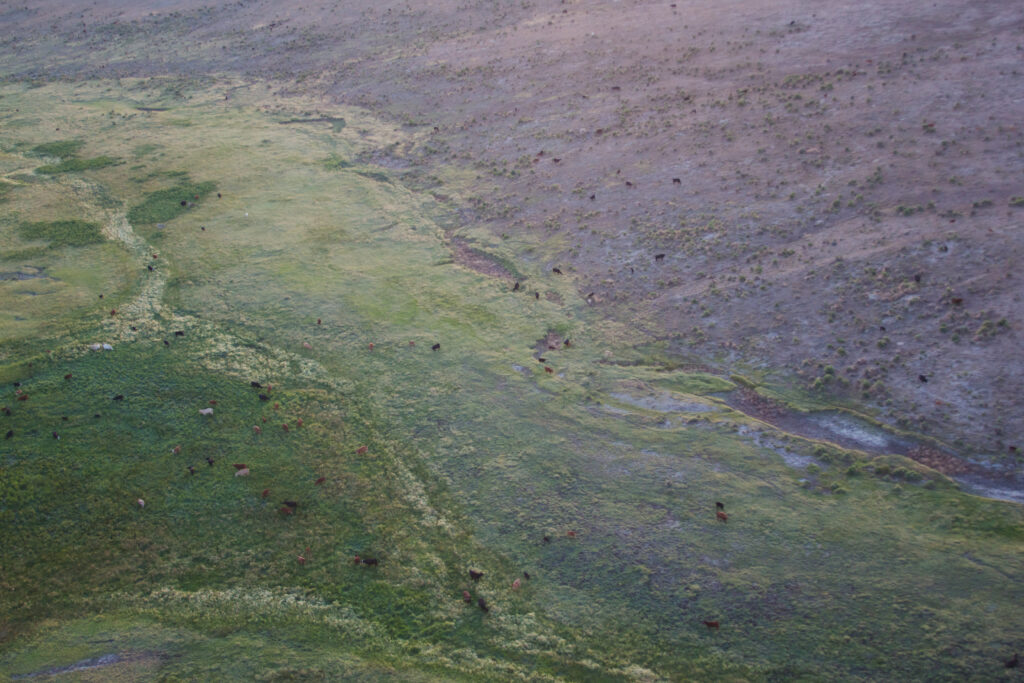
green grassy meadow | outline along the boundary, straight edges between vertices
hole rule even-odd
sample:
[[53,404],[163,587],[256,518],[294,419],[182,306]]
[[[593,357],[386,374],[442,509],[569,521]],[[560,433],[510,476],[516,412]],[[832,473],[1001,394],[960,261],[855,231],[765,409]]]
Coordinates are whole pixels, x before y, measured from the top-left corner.
[[[511,246],[477,228],[458,232],[480,253],[516,267],[525,290],[466,267],[453,257],[445,208],[411,181],[416,169],[388,170],[360,162],[373,151],[423,143],[419,132],[382,123],[359,111],[297,100],[271,105],[244,84],[223,82],[169,91],[158,81],[0,86],[0,332],[0,432],[13,432],[0,446],[0,678],[45,672],[115,653],[118,661],[53,676],[77,680],[872,680],[1012,680],[1002,664],[1024,640],[1024,514],[1019,506],[964,494],[944,477],[896,456],[875,458],[786,435],[729,408],[719,397],[736,386],[724,376],[673,368],[636,333],[601,319],[577,294],[571,280],[543,268],[543,244]],[[547,338],[558,348],[544,351],[551,374],[535,358],[537,343]],[[714,501],[724,501],[729,522],[716,520]],[[379,558],[379,566],[355,565],[354,555]],[[283,500],[297,501],[295,515],[279,512]]]

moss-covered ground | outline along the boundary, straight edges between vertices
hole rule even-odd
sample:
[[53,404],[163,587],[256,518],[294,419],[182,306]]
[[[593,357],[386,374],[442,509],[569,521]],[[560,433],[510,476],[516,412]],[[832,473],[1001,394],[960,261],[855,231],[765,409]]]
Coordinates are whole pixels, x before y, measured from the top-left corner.
[[[995,680],[1024,636],[1024,516],[1019,506],[965,495],[943,477],[895,456],[883,462],[773,431],[715,398],[736,386],[728,377],[668,362],[627,329],[600,319],[576,294],[571,280],[541,268],[540,245],[512,248],[470,228],[460,232],[472,249],[523,280],[524,288],[466,267],[454,255],[446,215],[430,193],[414,191],[414,172],[366,165],[373,151],[418,143],[414,134],[375,121],[363,112],[296,100],[270,106],[241,83],[206,84],[170,97],[157,82],[0,87],[0,166],[5,194],[0,231],[0,347],[0,432],[0,608],[0,677],[50,672],[79,663],[75,676],[100,680],[178,679],[769,680]],[[52,158],[120,159],[47,173],[38,166]],[[723,501],[729,521],[717,520],[714,501]],[[355,555],[379,559],[376,567],[352,562]]]

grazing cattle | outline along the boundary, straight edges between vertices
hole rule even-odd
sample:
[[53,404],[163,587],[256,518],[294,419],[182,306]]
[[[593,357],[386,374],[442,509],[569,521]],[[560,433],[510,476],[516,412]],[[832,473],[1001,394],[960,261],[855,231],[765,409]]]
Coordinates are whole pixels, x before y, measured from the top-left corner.
[[167,347],[171,346],[167,340],[163,340],[164,345]]
[[559,267],[554,267],[553,269],[552,267],[552,272],[556,274],[562,275],[563,274]]
[[181,337],[185,336],[185,332],[181,330],[178,330],[174,332],[174,336]]
[[322,321],[319,317],[317,320],[317,325],[321,325],[322,323]]
[[181,446],[177,445],[171,449],[172,454],[176,455],[181,453]]
[[633,183],[629,181],[625,181],[625,185],[630,188],[633,187]]
[[5,439],[9,439],[13,437],[14,435],[14,431],[12,430],[8,430],[5,435]]
[[363,455],[367,453],[368,451],[368,446],[363,446],[357,448],[356,453],[358,455]]
[[408,343],[408,346],[411,347],[415,347],[415,342],[410,340]]
[[217,197],[219,200],[222,196],[222,194],[221,193],[217,193]]
[[250,474],[250,470],[247,468],[245,468],[240,470],[236,471],[235,476],[238,477],[243,476],[247,476]]
[[513,581],[512,586],[512,590],[517,590],[521,587],[521,582],[519,578],[517,578]]
[[[17,400],[20,401],[27,401],[30,395],[26,394],[20,394],[22,395],[18,395]],[[115,396],[114,400],[118,400]]]
[[544,369],[546,373],[551,374],[554,372],[552,368],[548,366],[545,366]]
[[214,406],[212,405],[217,405],[217,401],[215,400],[209,400],[208,403],[209,405]]
[[719,629],[719,621],[708,621],[706,620],[702,623],[709,629]]
[[58,432],[54,431],[53,430],[52,435],[53,439],[58,440],[60,439]]
[[269,401],[269,396],[265,394],[261,393],[258,396],[259,400],[264,401]]
[[110,314],[111,317],[116,316],[117,312],[116,309],[111,309]]
[[555,163],[559,163],[561,160],[561,158],[552,158],[552,161]]
[[68,380],[72,379],[72,373],[69,373],[64,376],[65,381],[66,380]]
[[440,350],[441,346],[440,343],[436,343],[431,347],[432,349],[432,351],[436,351]]
[[10,408],[6,406],[4,406],[2,410],[2,411],[6,416],[10,416],[12,414]]
[[233,467],[237,470],[239,470],[248,468],[248,465],[244,463],[233,463]]
[[353,563],[358,566],[361,562],[361,556],[357,555],[353,557]]
[[298,418],[296,422],[296,426],[298,427],[302,427],[304,424],[303,420],[300,418]]
[[275,402],[273,405],[273,408],[276,412],[279,408],[279,403]]
[[951,300],[954,305],[960,305],[964,302],[962,298],[954,298]]
[[563,342],[563,346],[566,347],[570,347],[571,345],[571,341],[568,339],[567,339]]
[[199,410],[199,414],[205,416],[212,416],[214,411],[213,412],[213,408],[205,408]]
[[537,360],[541,363],[546,363],[547,359],[543,357],[538,357]]
[[927,383],[928,379],[926,375],[920,374],[918,377],[919,381],[923,383]]
[[469,592],[464,590],[462,593],[463,599],[465,603],[469,604],[472,602],[472,598],[470,593]]
[[376,558],[362,558],[362,564],[370,566],[375,566],[379,565],[379,560]]
[[207,456],[206,461],[209,464],[207,465],[212,467],[214,463],[214,459],[212,457],[208,457]]
[[534,292],[536,301],[537,300],[539,300],[539,292]]
[[372,351],[374,350],[374,343],[370,342],[368,346],[369,346],[369,350]]
[[297,559],[300,565],[304,565],[306,563],[307,559],[303,555],[299,555],[298,554]]
[[551,540],[549,536],[543,536],[543,543],[548,544],[546,543],[550,543]]
[[313,348],[312,345],[307,342],[303,342],[302,345],[305,349],[310,350]]
[[133,331],[137,331],[137,328],[134,326],[130,326],[130,330]]
[[154,270],[152,265],[147,265],[147,267],[149,271],[153,271]]
[[264,489],[261,494],[261,498],[265,498],[264,499],[268,497],[270,493],[270,489]]
[[672,183],[675,184],[681,184],[681,179],[679,178],[672,178]]
[[262,430],[261,429],[258,425],[254,425],[253,428],[254,433],[259,434],[261,434]]
[[469,569],[469,575],[471,579],[475,582],[479,581],[479,580],[484,574],[484,572],[472,569]]
[[486,613],[489,611],[489,607],[483,597],[479,597],[477,602],[479,607],[482,611]]
[[520,284],[517,280],[514,284],[512,292],[513,291],[519,291],[520,287]]
[[596,199],[596,195],[595,194],[591,194],[589,197],[590,200],[592,201]]
[[664,261],[665,255],[664,253],[659,253],[654,256],[656,262]]
[[1019,654],[1016,652],[1012,658],[1004,662],[1004,668],[1017,668],[1019,665]]
[[145,507],[145,502],[143,499],[139,498],[136,502],[140,509]]
[[321,477],[314,481],[315,485],[320,485],[324,483],[326,481],[326,477]]
[[576,536],[576,532],[572,530],[571,530],[567,532],[567,536],[570,538],[575,538]]
[[259,389],[263,387],[262,386],[260,382],[255,381],[251,381],[250,383],[250,387]]
[[717,509],[720,510],[724,510],[724,504],[721,502],[716,501],[715,504]]
[[723,522],[727,522],[728,518],[728,515],[724,512],[720,510],[716,512],[716,514],[717,518]]
[[531,578],[530,574],[526,571],[523,572],[523,577],[527,579],[528,580],[532,579]]
[[195,474],[195,470],[193,466],[191,465],[187,466],[187,468],[190,475],[194,475]]
[[287,423],[283,423],[282,426],[283,430],[286,432],[290,431],[289,430],[289,426]]
[[121,394],[119,394],[114,396],[112,400],[117,401],[123,401],[125,397]]
[[297,501],[286,500],[281,502],[283,503],[282,504],[292,509],[296,509],[298,505]]
[[294,509],[288,506],[283,506],[278,509],[279,514],[288,515],[294,514]]

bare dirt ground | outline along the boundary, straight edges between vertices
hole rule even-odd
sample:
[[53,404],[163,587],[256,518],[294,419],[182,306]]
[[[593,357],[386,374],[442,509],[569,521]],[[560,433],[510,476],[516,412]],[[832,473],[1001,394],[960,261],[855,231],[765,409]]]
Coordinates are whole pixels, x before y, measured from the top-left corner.
[[[0,75],[14,79],[168,76],[189,82],[216,74],[240,74],[265,87],[361,106],[407,126],[413,143],[381,150],[377,162],[453,197],[464,220],[515,239],[547,240],[545,271],[557,263],[610,316],[667,341],[680,355],[721,368],[758,366],[824,393],[860,401],[890,423],[946,440],[964,455],[1013,460],[1024,440],[1021,273],[1024,178],[1024,65],[1024,5],[996,0],[769,2],[658,1],[388,2],[127,2],[100,0],[5,7],[0,12]],[[464,186],[444,190],[433,171],[453,167],[473,171]]]

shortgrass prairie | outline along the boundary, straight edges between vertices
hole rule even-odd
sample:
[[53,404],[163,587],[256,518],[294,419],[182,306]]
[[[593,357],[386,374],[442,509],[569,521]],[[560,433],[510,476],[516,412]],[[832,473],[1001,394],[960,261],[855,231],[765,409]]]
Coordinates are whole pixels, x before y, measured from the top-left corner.
[[[575,297],[571,278],[550,273],[532,245],[528,255],[471,229],[460,234],[474,254],[521,278],[522,287],[463,265],[444,211],[403,172],[366,164],[374,149],[397,149],[410,134],[355,110],[295,100],[270,105],[244,83],[218,82],[168,93],[158,82],[125,81],[0,87],[5,198],[0,228],[0,406],[0,586],[0,676],[96,670],[106,680],[170,679],[639,680],[894,679],[994,680],[1024,637],[1024,518],[1020,506],[968,496],[942,476],[896,456],[878,458],[789,435],[733,410],[720,397],[738,387],[730,377],[673,363]],[[122,160],[46,172],[46,157]],[[728,521],[717,520],[715,501],[723,502]]]

